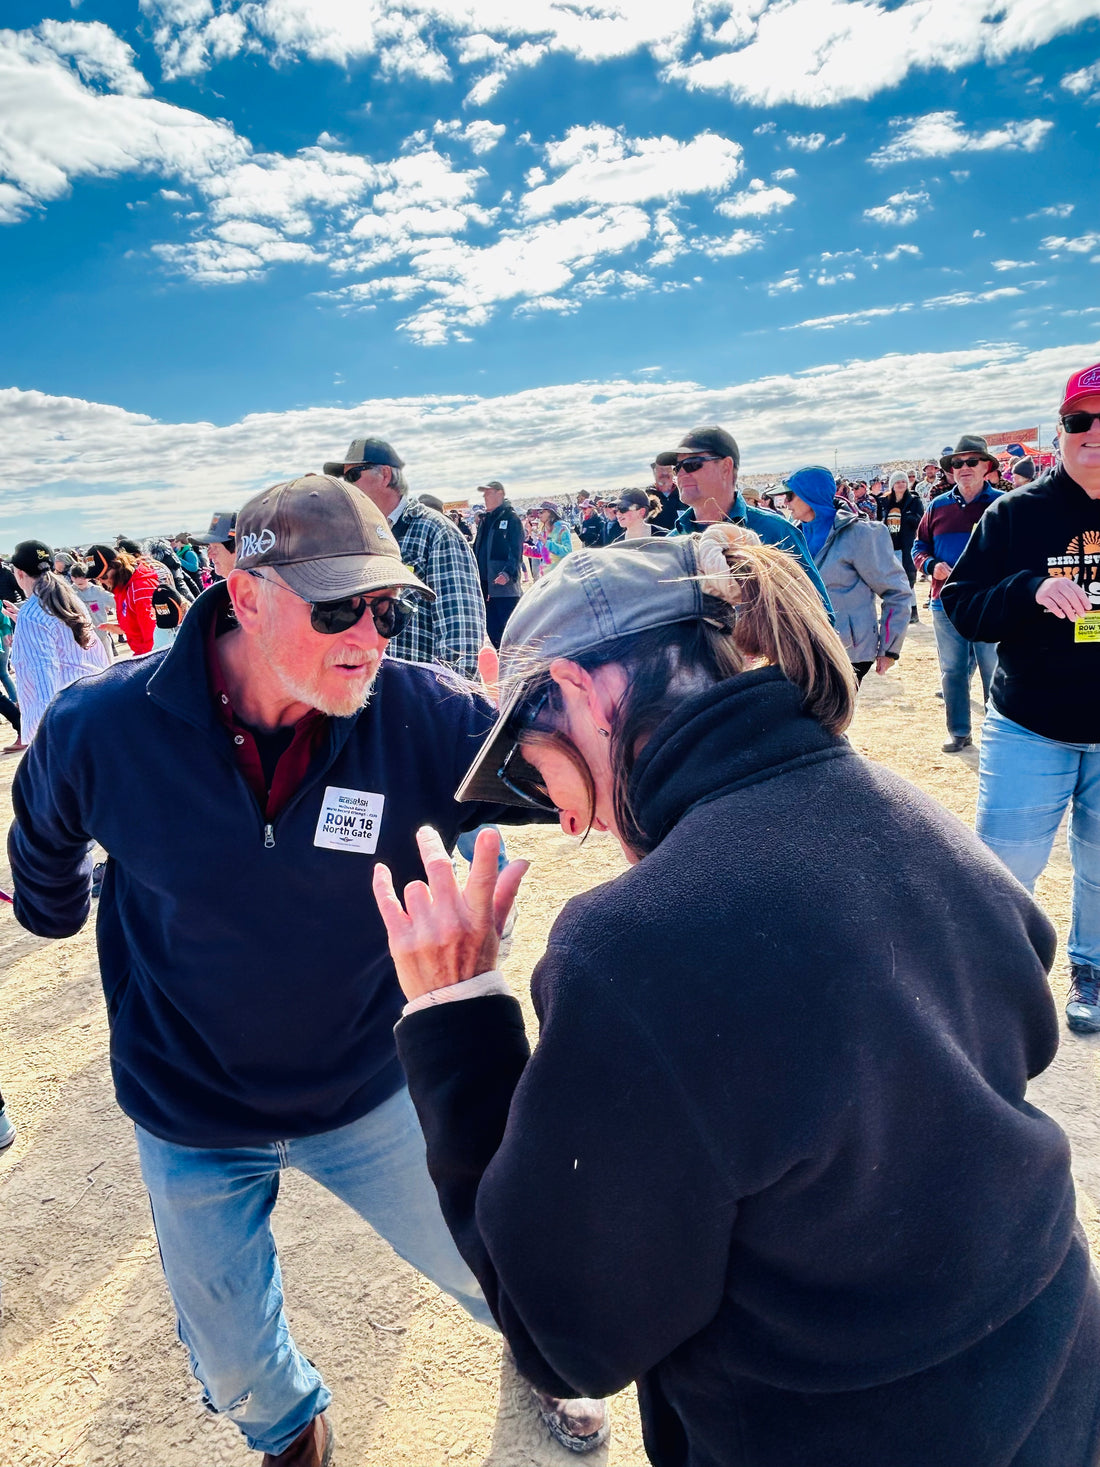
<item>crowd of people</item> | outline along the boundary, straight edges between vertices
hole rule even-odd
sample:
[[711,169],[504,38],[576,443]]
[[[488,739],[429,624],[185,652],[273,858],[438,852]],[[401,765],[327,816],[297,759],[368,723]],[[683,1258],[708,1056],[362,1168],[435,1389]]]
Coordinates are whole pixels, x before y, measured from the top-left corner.
[[[357,1210],[402,1256],[505,1338],[553,1437],[574,1453],[599,1448],[610,1431],[605,1396],[637,1381],[647,1455],[660,1467],[969,1461],[993,1467],[1094,1467],[1100,1447],[1100,1295],[1077,1223],[1066,1137],[1025,1095],[1058,1046],[1049,984],[1056,934],[1030,895],[1067,807],[1074,875],[1067,1024],[1081,1034],[1100,1026],[1100,364],[1072,375],[1059,408],[1059,464],[1037,479],[1021,459],[1008,486],[985,439],[966,433],[922,469],[852,482],[810,463],[757,495],[742,491],[738,441],[722,426],[695,427],[652,457],[649,487],[516,511],[499,479],[482,483],[472,517],[411,493],[404,459],[385,438],[357,437],[342,458],[214,514],[207,534],[55,552],[36,540],[16,546],[3,604],[13,643],[3,710],[17,729],[10,854],[16,919],[43,937],[75,934],[95,901],[117,1100],[131,1120],[180,1333],[209,1406],[232,1420],[268,1467],[327,1467],[334,1459],[329,1387],[289,1333],[271,1223],[282,1168],[298,1167]],[[857,755],[845,738],[863,677],[892,668],[915,621],[923,576],[939,654],[950,753],[969,747],[972,672],[986,691],[976,835],[908,784]],[[532,980],[541,1033],[533,1050],[497,960],[526,867],[506,860],[499,826],[535,820],[617,837],[630,869],[564,907]],[[166,843],[131,811],[167,801],[192,813]],[[890,885],[885,912],[849,876],[870,869]],[[0,1099],[0,1147],[16,1134]],[[94,846],[108,854],[93,896]]]

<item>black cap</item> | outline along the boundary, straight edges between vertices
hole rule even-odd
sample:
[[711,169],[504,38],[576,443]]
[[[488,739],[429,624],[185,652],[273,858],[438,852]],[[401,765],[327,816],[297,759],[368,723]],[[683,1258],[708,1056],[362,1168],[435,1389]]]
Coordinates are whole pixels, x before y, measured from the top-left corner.
[[42,542],[31,540],[18,543],[11,557],[11,564],[28,576],[37,577],[52,568],[54,558],[51,549]]
[[717,426],[702,426],[694,429],[684,435],[676,450],[657,455],[656,463],[660,465],[675,464],[679,455],[694,451],[716,455],[722,458],[731,458],[735,468],[739,468],[740,452],[735,439],[725,430]]

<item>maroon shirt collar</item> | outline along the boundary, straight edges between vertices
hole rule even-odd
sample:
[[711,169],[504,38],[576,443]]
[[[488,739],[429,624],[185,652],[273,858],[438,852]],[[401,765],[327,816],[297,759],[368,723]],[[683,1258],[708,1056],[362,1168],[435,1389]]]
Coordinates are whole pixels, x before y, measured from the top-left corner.
[[206,658],[211,694],[218,719],[228,731],[234,754],[241,772],[257,800],[265,819],[273,820],[285,807],[304,781],[310,765],[327,732],[329,721],[328,716],[312,708],[295,724],[292,740],[277,762],[270,789],[267,785],[259,750],[252,730],[235,716],[216,643],[220,632],[227,630],[223,620],[215,616],[209,625],[206,641]]

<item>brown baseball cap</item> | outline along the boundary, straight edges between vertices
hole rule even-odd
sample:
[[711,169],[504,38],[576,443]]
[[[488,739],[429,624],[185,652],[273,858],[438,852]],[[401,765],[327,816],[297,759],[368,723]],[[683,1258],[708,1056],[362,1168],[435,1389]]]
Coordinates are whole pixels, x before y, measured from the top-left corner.
[[288,587],[311,601],[336,600],[393,586],[413,588],[434,600],[434,593],[402,563],[400,547],[386,520],[370,499],[335,477],[311,474],[268,488],[248,501],[238,513],[236,527],[237,569],[248,570],[264,566],[276,568]]

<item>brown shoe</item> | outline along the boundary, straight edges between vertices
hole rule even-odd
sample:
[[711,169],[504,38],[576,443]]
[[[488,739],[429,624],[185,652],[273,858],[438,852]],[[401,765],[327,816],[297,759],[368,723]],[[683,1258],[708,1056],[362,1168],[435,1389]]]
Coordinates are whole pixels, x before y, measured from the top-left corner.
[[325,1413],[320,1413],[284,1451],[276,1455],[264,1454],[262,1467],[331,1467],[335,1437]]
[[531,1386],[539,1414],[551,1435],[560,1445],[575,1453],[588,1453],[605,1444],[610,1434],[610,1425],[606,1403],[603,1399],[584,1398],[558,1398],[538,1390]]
[[4,754],[11,754],[20,753],[26,750],[30,746],[21,740],[21,738],[17,738],[16,742],[2,749]]

